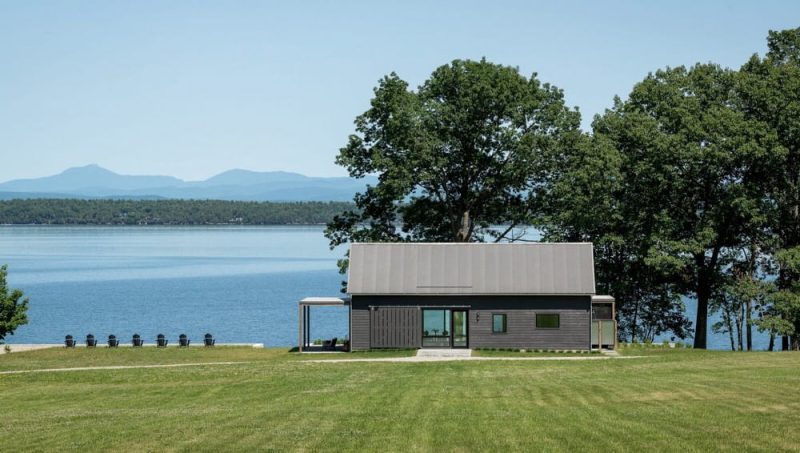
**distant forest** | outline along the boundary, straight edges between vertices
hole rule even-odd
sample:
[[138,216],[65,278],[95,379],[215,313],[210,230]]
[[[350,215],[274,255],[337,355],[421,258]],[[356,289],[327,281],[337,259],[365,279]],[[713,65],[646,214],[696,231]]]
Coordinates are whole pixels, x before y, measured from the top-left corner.
[[332,220],[333,216],[354,208],[354,204],[347,202],[256,202],[209,200],[127,200],[35,199],[0,200],[0,224],[110,225],[276,225],[299,224],[324,224]]

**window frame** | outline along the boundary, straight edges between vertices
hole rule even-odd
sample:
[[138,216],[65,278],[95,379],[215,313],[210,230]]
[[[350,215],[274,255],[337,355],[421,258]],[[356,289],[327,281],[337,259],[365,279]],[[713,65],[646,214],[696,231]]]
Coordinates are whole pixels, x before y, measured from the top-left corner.
[[[491,313],[492,329],[492,335],[502,335],[508,333],[507,313]],[[495,316],[502,316],[503,321],[502,325],[503,331],[495,331]]]
[[[535,313],[535,325],[536,329],[551,330],[556,330],[560,329],[560,313]],[[557,326],[553,327],[540,326],[538,320],[540,315],[547,316],[555,316],[557,321]]]

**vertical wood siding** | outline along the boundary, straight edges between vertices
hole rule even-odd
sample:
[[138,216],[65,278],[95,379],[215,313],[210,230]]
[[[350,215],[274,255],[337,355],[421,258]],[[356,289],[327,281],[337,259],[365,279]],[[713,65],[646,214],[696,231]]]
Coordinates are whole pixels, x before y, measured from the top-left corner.
[[421,342],[421,319],[420,310],[415,307],[377,307],[368,311],[370,322],[369,348],[398,348],[417,347]]

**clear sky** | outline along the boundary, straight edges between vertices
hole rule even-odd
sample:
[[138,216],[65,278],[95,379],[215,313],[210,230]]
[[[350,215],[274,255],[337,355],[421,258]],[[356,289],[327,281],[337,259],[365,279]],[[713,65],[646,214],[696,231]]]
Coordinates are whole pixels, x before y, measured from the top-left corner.
[[800,1],[492,1],[283,1],[56,1],[0,0],[0,180],[51,175],[68,167],[95,163],[124,174],[166,174],[194,181],[231,168],[295,171],[314,176],[345,175],[332,161],[352,130],[354,117],[366,109],[377,80],[393,70],[416,87],[438,66],[459,58],[480,59],[515,66],[565,90],[568,105],[580,107],[585,129],[593,116],[609,106],[614,95],[626,96],[632,85],[657,68],[711,61],[737,68],[753,53],[764,53],[767,30],[800,27]]

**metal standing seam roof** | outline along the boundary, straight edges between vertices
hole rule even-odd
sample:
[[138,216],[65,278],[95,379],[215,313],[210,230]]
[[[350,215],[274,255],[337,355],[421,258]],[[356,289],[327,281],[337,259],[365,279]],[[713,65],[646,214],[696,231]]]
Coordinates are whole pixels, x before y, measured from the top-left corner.
[[355,243],[350,246],[348,281],[348,294],[355,295],[595,295],[593,247],[590,243]]

